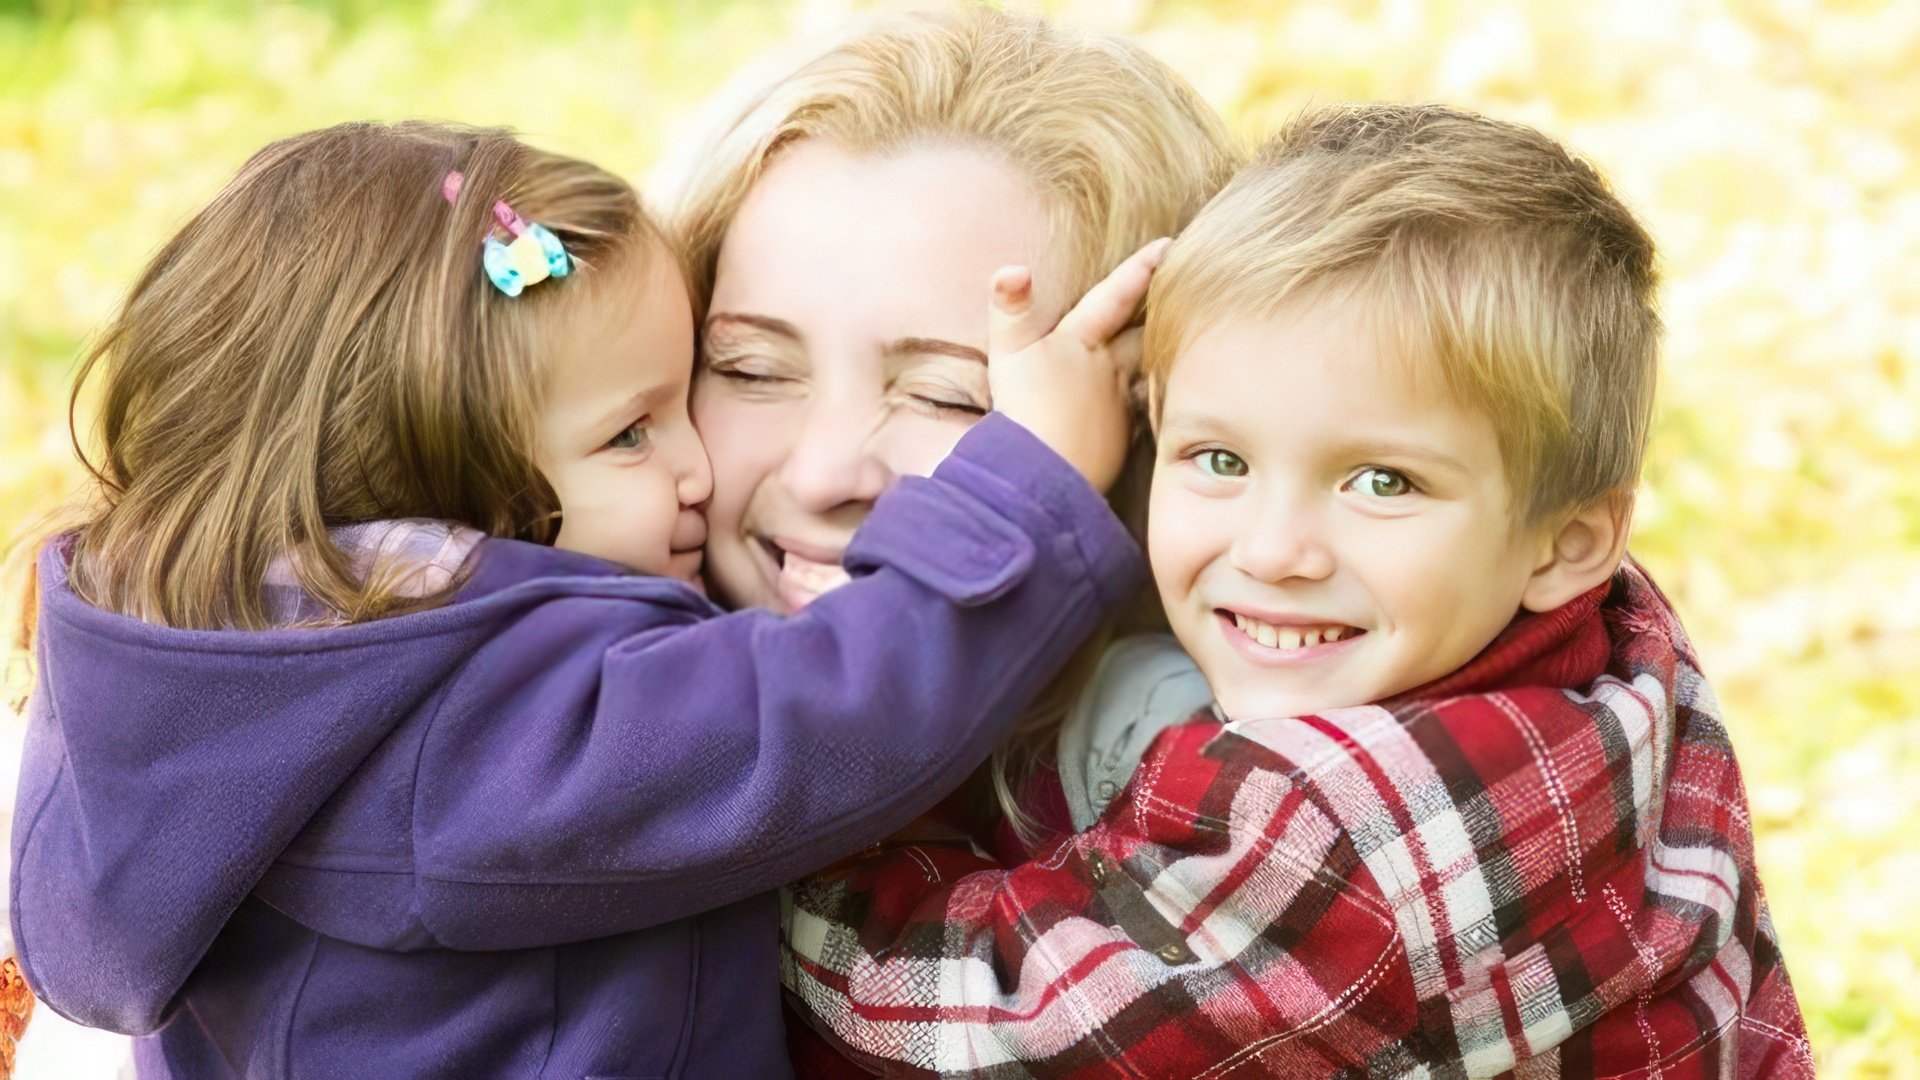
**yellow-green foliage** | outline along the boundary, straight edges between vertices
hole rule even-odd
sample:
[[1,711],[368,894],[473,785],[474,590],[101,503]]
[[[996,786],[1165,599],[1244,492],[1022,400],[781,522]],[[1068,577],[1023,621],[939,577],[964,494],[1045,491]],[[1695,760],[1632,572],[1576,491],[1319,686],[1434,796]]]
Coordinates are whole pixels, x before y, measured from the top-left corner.
[[[1568,3],[1552,0],[1153,3],[1085,0],[1047,7],[1065,20],[1135,37],[1182,70],[1250,138],[1306,103],[1345,99],[1444,100],[1545,127],[1597,161],[1650,224],[1665,253],[1668,344],[1662,407],[1633,546],[1681,607],[1721,695],[1748,778],[1768,893],[1826,1075],[1920,1076],[1920,928],[1903,912],[1920,900],[1920,851],[1907,839],[1920,814],[1920,510],[1920,4],[1806,0]],[[793,35],[832,26],[847,5],[598,4],[555,15],[558,5],[497,2],[159,5],[13,2],[0,9],[0,541],[18,535],[30,513],[71,492],[79,477],[64,430],[70,364],[150,252],[262,142],[343,118],[425,116],[515,125],[539,143],[593,158],[639,179],[691,131],[698,106],[745,63]]]

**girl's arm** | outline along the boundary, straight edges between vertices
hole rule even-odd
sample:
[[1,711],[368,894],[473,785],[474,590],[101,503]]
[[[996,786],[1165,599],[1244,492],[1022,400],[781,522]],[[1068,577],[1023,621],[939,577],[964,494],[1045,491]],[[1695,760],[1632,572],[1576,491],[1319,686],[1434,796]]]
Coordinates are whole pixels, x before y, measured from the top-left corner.
[[[420,919],[439,942],[463,948],[503,948],[604,935],[675,919],[774,887],[879,840],[957,786],[1107,612],[1143,582],[1139,551],[1098,494],[1065,462],[1012,421],[992,415],[971,430],[930,478],[905,478],[883,496],[846,554],[855,579],[788,618],[753,610],[710,619],[688,602],[680,619],[632,632],[630,597],[569,597],[532,612],[517,632],[486,645],[437,708],[418,760],[413,829]],[[666,583],[611,579],[617,588],[678,589]]]
[[1127,371],[1138,333],[1125,330],[1167,245],[1162,240],[1135,252],[1050,328],[1031,301],[1031,275],[1017,268],[995,275],[989,311],[989,374],[996,412],[969,431],[930,478],[904,478],[880,499],[844,556],[854,580],[787,619],[756,610],[702,621],[687,607],[667,625],[621,630],[622,604],[560,603],[482,651],[437,710],[421,753],[414,797],[415,904],[425,929],[443,945],[497,949],[595,937],[684,917],[774,887],[877,841],[941,799],[983,758],[1106,613],[1144,584],[1144,565],[1132,540],[1101,498],[1128,446]]

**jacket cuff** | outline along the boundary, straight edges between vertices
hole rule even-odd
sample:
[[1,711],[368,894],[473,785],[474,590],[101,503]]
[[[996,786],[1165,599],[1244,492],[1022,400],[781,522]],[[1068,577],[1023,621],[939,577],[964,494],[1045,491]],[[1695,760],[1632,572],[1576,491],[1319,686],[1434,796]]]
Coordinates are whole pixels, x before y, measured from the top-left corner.
[[1076,564],[1102,605],[1109,609],[1133,597],[1147,580],[1145,562],[1136,544],[1106,502],[1064,459],[1016,422],[1000,414],[990,414],[967,431],[930,478],[904,477],[884,494],[849,546],[847,566],[887,564],[960,603],[985,603],[1001,595],[1026,576],[1033,563],[1036,545],[1044,546],[1050,562]]

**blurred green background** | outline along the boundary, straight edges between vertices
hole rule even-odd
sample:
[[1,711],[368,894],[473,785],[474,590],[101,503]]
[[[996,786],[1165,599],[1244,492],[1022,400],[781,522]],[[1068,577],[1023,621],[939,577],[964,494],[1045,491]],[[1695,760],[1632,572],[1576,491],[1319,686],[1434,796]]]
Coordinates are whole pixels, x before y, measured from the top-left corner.
[[[1186,74],[1241,132],[1255,137],[1304,104],[1346,99],[1443,100],[1541,126],[1596,160],[1649,223],[1665,254],[1669,340],[1660,416],[1632,548],[1669,590],[1699,642],[1747,773],[1764,880],[1825,1076],[1920,1076],[1920,926],[1907,913],[1920,894],[1920,556],[1920,3],[1754,0],[1251,2],[1089,1],[1038,5],[1070,24],[1134,37]],[[19,537],[32,514],[69,496],[79,478],[65,427],[71,365],[151,252],[262,143],[343,119],[422,116],[515,125],[537,143],[597,160],[664,197],[659,164],[697,138],[704,104],[770,50],[829,31],[861,4],[392,2],[146,4],[0,0],[0,542]],[[21,1055],[23,1077],[93,1076],[112,1069],[119,1047],[71,1036],[43,1009]]]

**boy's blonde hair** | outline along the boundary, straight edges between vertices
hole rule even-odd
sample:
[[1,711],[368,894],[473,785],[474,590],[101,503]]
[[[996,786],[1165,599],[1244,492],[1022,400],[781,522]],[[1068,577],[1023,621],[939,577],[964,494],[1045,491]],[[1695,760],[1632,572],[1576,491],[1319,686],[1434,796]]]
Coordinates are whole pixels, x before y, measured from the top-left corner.
[[1384,336],[1416,364],[1434,364],[1445,387],[1465,405],[1482,410],[1495,424],[1519,523],[1536,524],[1562,512],[1629,495],[1638,479],[1652,411],[1660,327],[1655,308],[1655,249],[1648,235],[1593,168],[1538,131],[1445,107],[1372,105],[1325,108],[1308,112],[1271,141],[1196,219],[1169,252],[1150,290],[1143,360],[1155,412],[1182,347],[1222,321],[1272,317],[1285,305],[1351,292],[1372,305]]
[[[929,144],[972,147],[1028,175],[1046,202],[1051,227],[1048,248],[1065,280],[1040,282],[1042,288],[1076,299],[1133,251],[1153,239],[1178,232],[1231,175],[1239,155],[1220,118],[1173,69],[1124,40],[1077,34],[1034,16],[967,3],[933,10],[885,14],[760,92],[725,129],[688,178],[677,219],[697,308],[710,297],[721,244],[747,195],[785,148],[813,138],[848,153],[886,155]],[[1050,755],[1058,724],[1098,658],[1108,635],[1097,634],[1034,706],[1022,728],[995,754],[992,777],[1000,806],[1017,830],[1031,837],[1034,825],[1014,797],[1039,760]],[[1111,496],[1123,518],[1142,510],[1152,451],[1143,429],[1134,456]]]
[[[404,595],[377,576],[367,580],[329,540],[328,527],[373,519],[419,517],[457,522],[494,535],[544,539],[558,500],[534,465],[534,413],[542,388],[541,352],[611,279],[628,288],[657,235],[630,185],[592,165],[527,147],[505,131],[420,123],[353,123],[290,137],[265,148],[157,254],[80,370],[75,397],[90,378],[99,381],[97,491],[76,533],[69,578],[77,593],[101,608],[188,629],[259,628],[272,624],[263,586],[270,563],[285,557],[308,595],[352,621],[440,601]],[[494,224],[496,199],[555,232],[574,259],[577,271],[509,299],[482,274],[481,243]],[[451,169],[465,174],[457,205],[447,203],[441,185]]]

